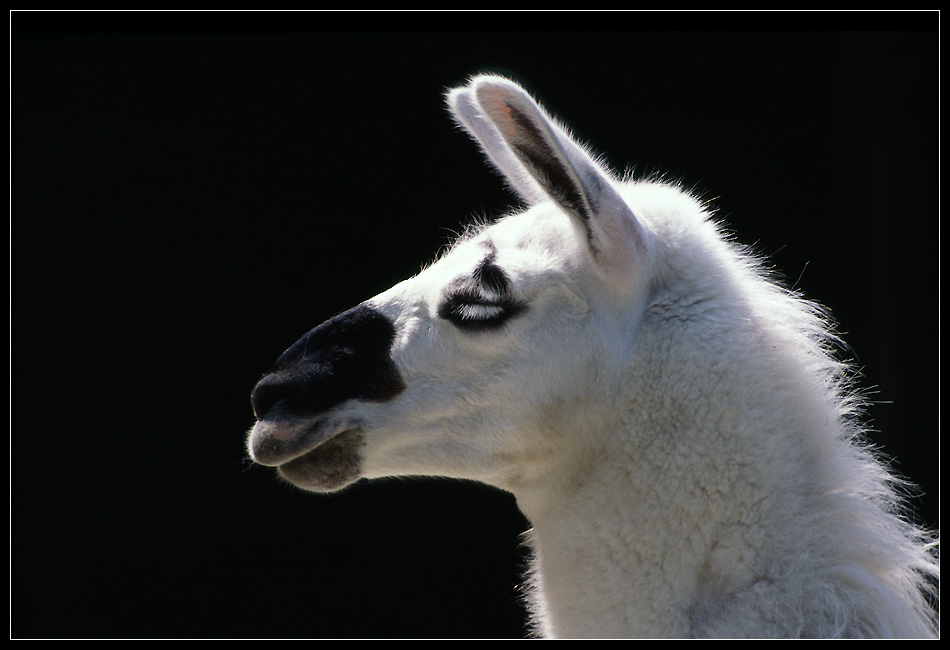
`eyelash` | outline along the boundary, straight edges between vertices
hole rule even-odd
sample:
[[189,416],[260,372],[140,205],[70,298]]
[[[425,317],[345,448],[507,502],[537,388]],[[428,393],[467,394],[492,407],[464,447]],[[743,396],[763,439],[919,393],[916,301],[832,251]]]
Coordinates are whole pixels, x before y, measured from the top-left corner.
[[501,326],[505,321],[519,313],[524,309],[523,305],[509,298],[504,298],[493,300],[487,299],[476,293],[470,292],[459,292],[451,295],[443,303],[439,309],[438,315],[442,318],[448,320],[461,329],[471,331],[494,329]]

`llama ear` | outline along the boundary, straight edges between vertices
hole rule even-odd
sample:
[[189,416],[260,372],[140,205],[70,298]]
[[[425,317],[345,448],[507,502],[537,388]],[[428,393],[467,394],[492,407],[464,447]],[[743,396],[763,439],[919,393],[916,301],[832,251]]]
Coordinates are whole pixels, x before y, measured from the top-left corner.
[[481,111],[470,87],[460,87],[452,90],[445,96],[450,109],[457,122],[478,142],[489,161],[500,171],[513,190],[523,198],[530,206],[543,201],[547,198],[544,190],[527,172],[503,139],[494,125]]
[[529,203],[539,203],[539,196],[551,199],[583,225],[592,255],[604,267],[636,265],[647,253],[649,233],[614,188],[610,175],[517,84],[493,74],[474,78],[468,88],[455,91],[450,95],[450,102],[458,119],[479,141],[491,160]]

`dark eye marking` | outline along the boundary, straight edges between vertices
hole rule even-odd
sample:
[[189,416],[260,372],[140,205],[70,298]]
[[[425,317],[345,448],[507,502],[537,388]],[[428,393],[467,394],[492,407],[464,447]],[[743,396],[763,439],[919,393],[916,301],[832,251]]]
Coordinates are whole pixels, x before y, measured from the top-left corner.
[[510,318],[524,311],[525,306],[511,299],[503,300],[487,300],[478,294],[462,293],[453,293],[441,305],[438,311],[440,317],[449,321],[461,329],[471,331],[475,331],[498,328]]
[[438,310],[438,316],[467,331],[480,331],[498,328],[509,319],[525,310],[526,306],[511,295],[511,283],[504,271],[494,263],[492,254],[477,267],[471,278],[454,281],[446,290],[446,296]]
[[493,263],[490,257],[481,264],[475,269],[474,278],[475,283],[483,288],[487,293],[495,295],[505,295],[510,293],[510,280],[502,269]]

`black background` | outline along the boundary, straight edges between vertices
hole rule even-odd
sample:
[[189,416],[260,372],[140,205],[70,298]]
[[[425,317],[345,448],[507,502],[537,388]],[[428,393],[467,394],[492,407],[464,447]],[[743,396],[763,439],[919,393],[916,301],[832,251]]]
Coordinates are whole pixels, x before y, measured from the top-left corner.
[[[474,214],[498,214],[515,202],[467,137],[452,127],[441,94],[480,70],[516,76],[616,168],[665,173],[711,198],[740,241],[756,245],[798,289],[831,308],[871,391],[874,440],[925,493],[912,502],[922,520],[936,526],[938,503],[938,192],[937,37],[934,14],[280,14],[12,14],[12,251],[11,634],[16,637],[495,637],[525,634],[517,587],[524,559],[518,537],[528,526],[509,495],[474,483],[405,478],[357,484],[339,495],[317,496],[293,489],[245,459],[244,434],[253,423],[249,390],[280,352],[313,325],[415,273]],[[125,19],[142,29],[174,28],[179,31],[107,32]],[[756,30],[707,32],[739,18]],[[450,31],[467,25],[515,31]]]

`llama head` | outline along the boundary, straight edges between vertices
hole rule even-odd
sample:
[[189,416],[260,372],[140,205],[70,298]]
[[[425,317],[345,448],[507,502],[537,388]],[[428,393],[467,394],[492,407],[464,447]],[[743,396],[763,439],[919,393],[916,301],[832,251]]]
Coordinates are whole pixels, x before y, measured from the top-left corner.
[[497,76],[480,76],[447,96],[451,111],[530,208],[461,238],[448,253],[416,276],[313,329],[287,350],[253,390],[252,401],[258,420],[247,438],[251,457],[260,464],[278,467],[280,474],[298,486],[317,491],[335,490],[363,476],[434,475],[476,479],[507,488],[557,469],[558,458],[583,456],[576,449],[592,441],[583,432],[605,429],[591,424],[604,417],[653,279],[655,236],[617,191],[617,182],[516,84]]
[[250,456],[303,489],[333,491],[364,477],[431,475],[475,479],[510,490],[534,526],[538,598],[533,607],[540,630],[567,636],[751,636],[830,633],[931,633],[929,609],[918,593],[923,575],[938,575],[919,533],[891,515],[887,473],[849,441],[855,433],[843,367],[826,352],[832,336],[816,308],[768,282],[755,260],[727,241],[694,198],[667,184],[616,181],[519,87],[500,77],[482,76],[447,95],[452,112],[529,208],[465,235],[440,259],[417,275],[314,328],[286,351],[251,393],[258,421],[247,437]]

